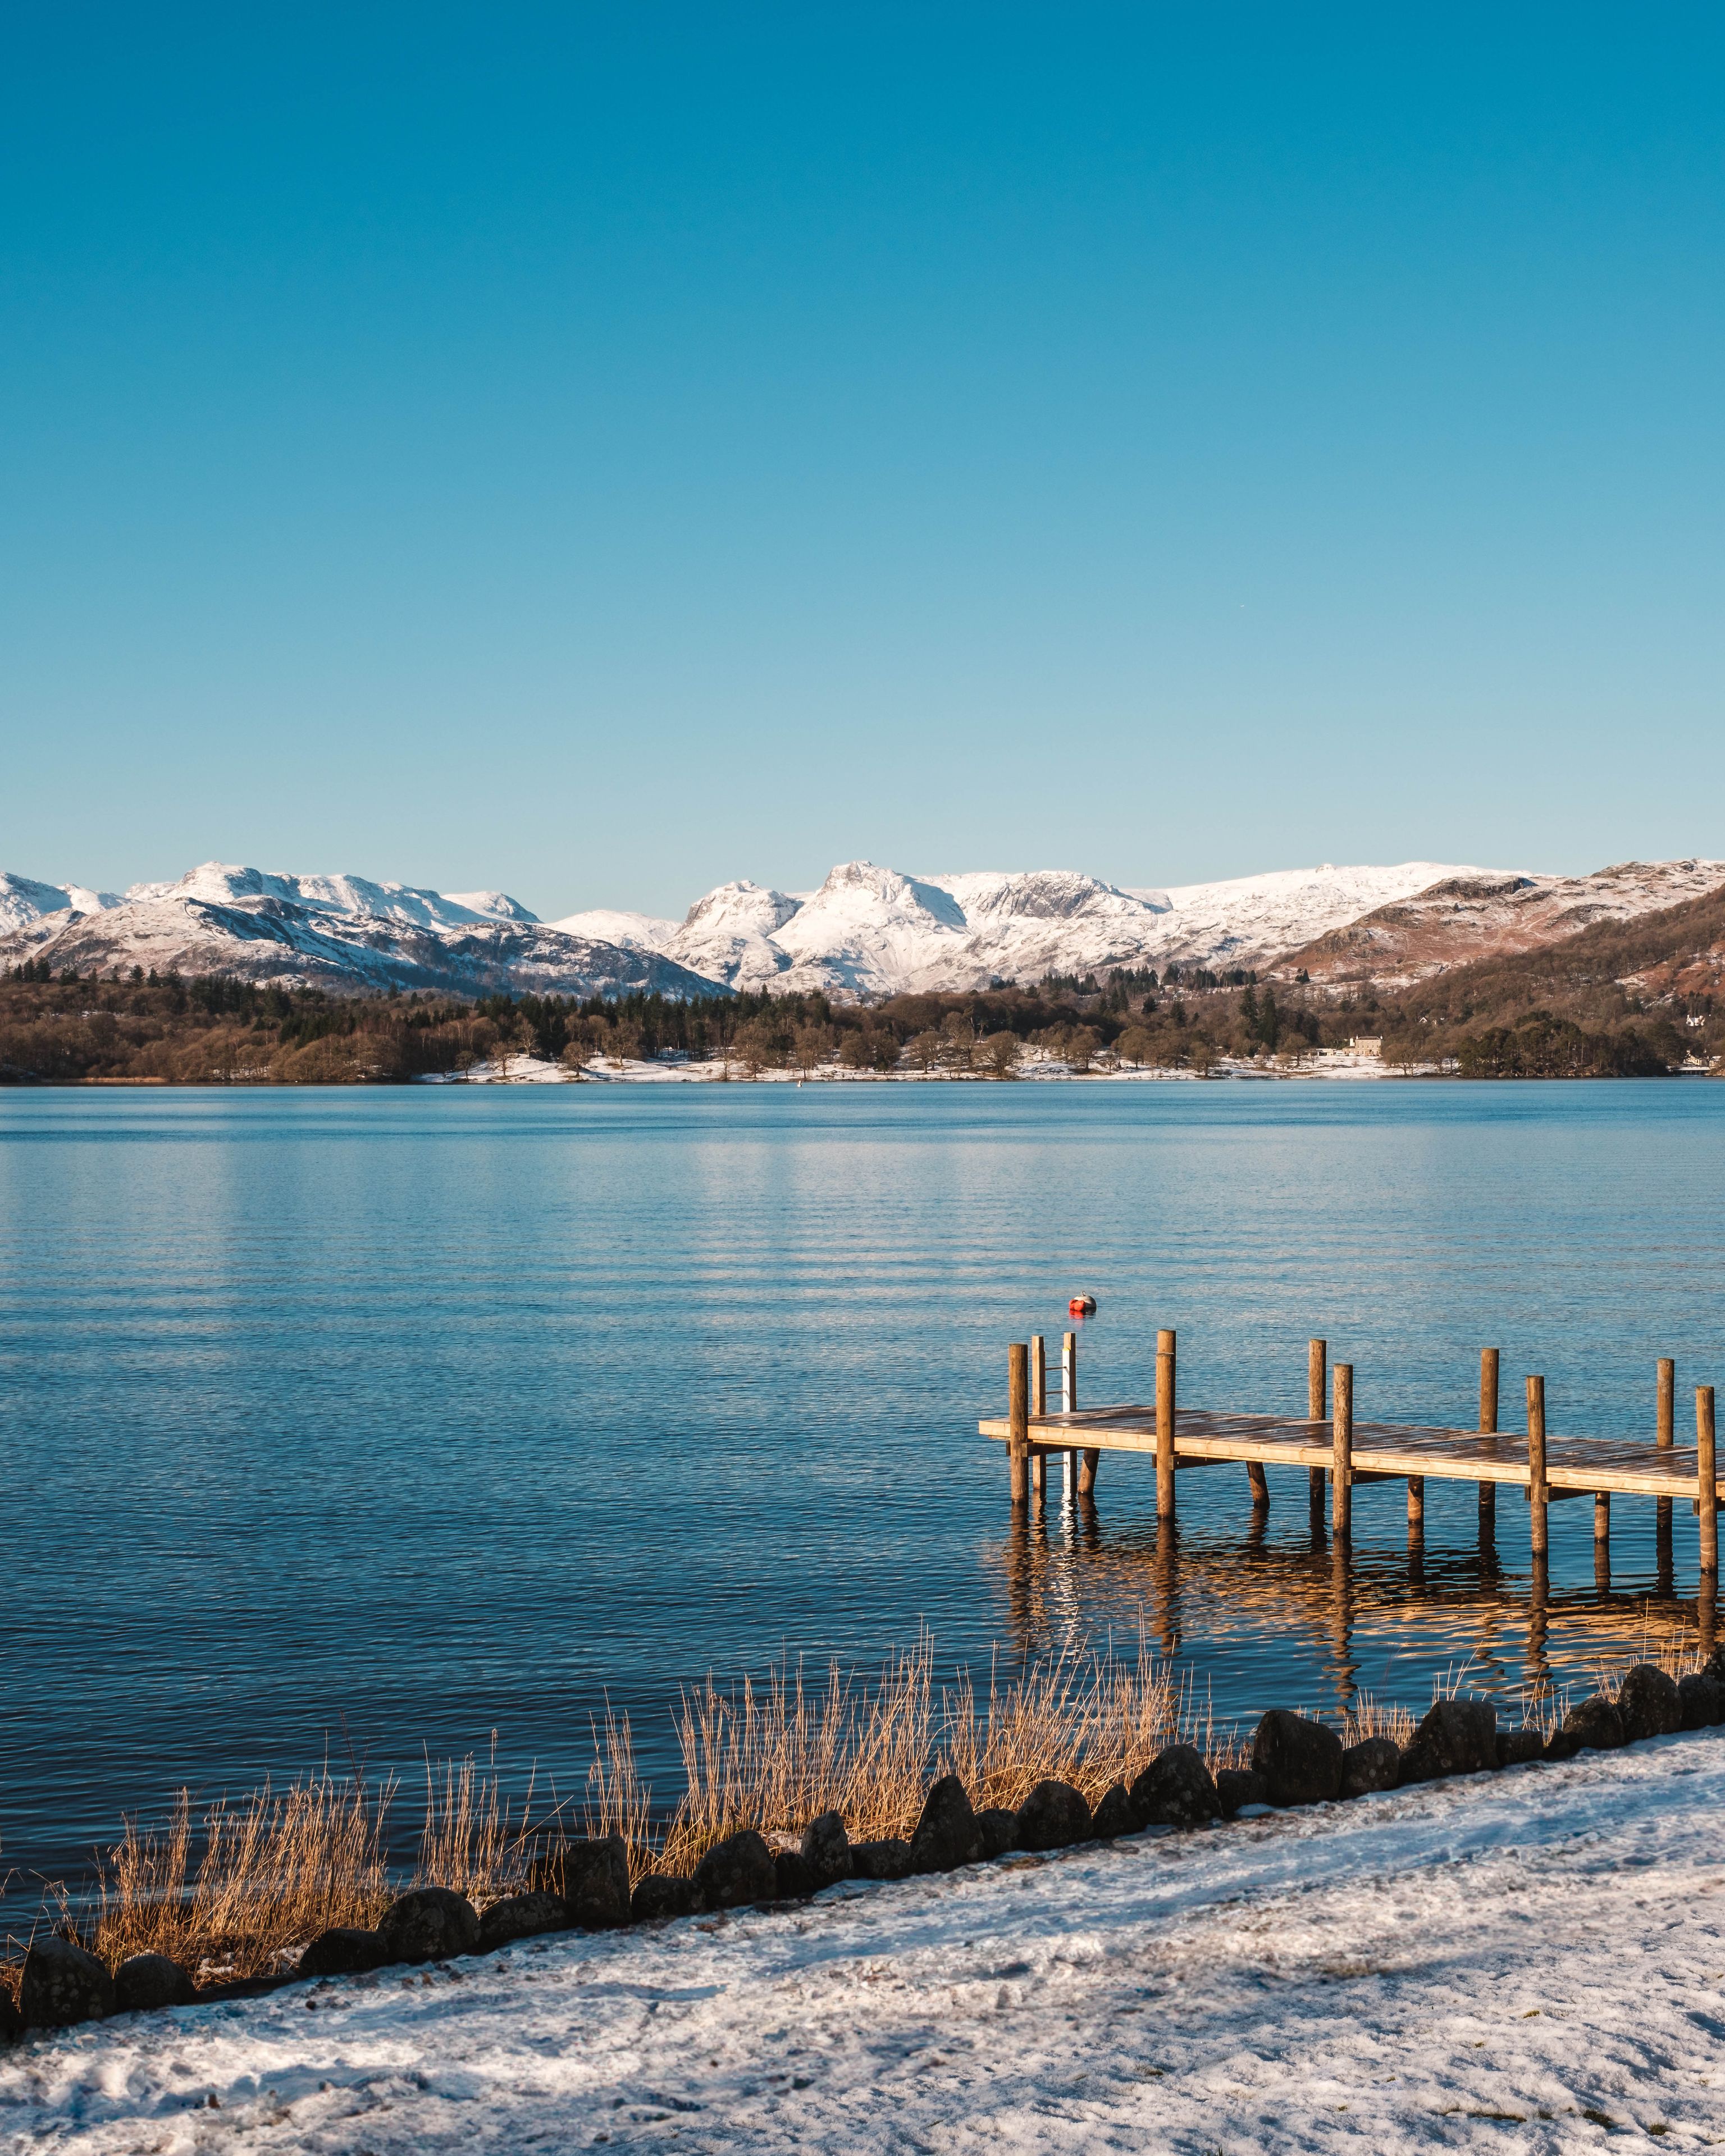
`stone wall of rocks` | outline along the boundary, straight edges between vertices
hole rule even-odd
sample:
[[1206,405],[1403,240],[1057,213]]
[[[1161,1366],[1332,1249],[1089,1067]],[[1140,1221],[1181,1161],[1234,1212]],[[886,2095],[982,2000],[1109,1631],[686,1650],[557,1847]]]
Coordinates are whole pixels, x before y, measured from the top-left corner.
[[1266,1713],[1255,1732],[1250,1768],[1211,1774],[1201,1753],[1186,1744],[1168,1748],[1132,1782],[1111,1787],[1093,1809],[1078,1789],[1054,1779],[1038,1783],[1016,1810],[974,1809],[961,1780],[947,1775],[931,1788],[912,1837],[851,1842],[837,1812],[815,1818],[798,1837],[743,1830],[709,1849],[691,1877],[649,1872],[632,1887],[622,1838],[568,1841],[536,1864],[528,1889],[477,1911],[462,1895],[442,1887],[418,1887],[397,1898],[373,1929],[334,1928],[309,1943],[293,1974],[198,1989],[176,1963],[156,1953],[133,1956],[112,1972],[84,1947],[59,1936],[36,1940],[28,1952],[18,2005],[0,1989],[0,2040],[124,2013],[154,2010],[269,1991],[288,1984],[495,1951],[522,1938],[567,1930],[593,1931],[742,1907],[802,1901],[846,1878],[886,1881],[947,1871],[1017,1851],[1040,1852],[1159,1829],[1191,1830],[1268,1809],[1330,1803],[1442,1778],[1481,1774],[1725,1724],[1725,1647],[1702,1671],[1676,1681],[1651,1664],[1630,1670],[1615,1698],[1594,1694],[1572,1707],[1549,1739],[1532,1729],[1499,1730],[1491,1702],[1463,1697],[1434,1703],[1405,1748],[1378,1737],[1346,1747],[1329,1726],[1282,1709]]

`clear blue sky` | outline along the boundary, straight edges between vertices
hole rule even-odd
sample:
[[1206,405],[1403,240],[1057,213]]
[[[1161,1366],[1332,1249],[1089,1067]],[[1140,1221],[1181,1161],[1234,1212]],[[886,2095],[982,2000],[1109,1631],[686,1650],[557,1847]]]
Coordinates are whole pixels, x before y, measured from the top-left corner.
[[512,890],[547,916],[597,902],[673,911],[730,875],[802,886],[853,854],[916,869],[1065,865],[1132,884],[1409,855],[1562,869],[1724,848],[1725,547],[1725,18],[1716,8],[626,5],[15,5],[0,22],[0,866],[119,883],[209,858]]

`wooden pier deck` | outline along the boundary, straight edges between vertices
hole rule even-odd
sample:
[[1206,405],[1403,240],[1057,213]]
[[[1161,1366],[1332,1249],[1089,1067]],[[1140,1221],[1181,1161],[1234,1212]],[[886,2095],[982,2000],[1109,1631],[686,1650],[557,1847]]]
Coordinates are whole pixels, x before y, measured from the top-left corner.
[[1158,1334],[1155,1402],[1078,1408],[1076,1335],[1065,1335],[1059,1373],[1061,1407],[1048,1411],[1046,1343],[1040,1338],[1009,1348],[1008,1414],[979,1421],[979,1434],[1008,1446],[1012,1498],[1020,1503],[1043,1493],[1049,1455],[1065,1455],[1069,1480],[1081,1496],[1091,1492],[1102,1452],[1149,1454],[1157,1460],[1158,1514],[1173,1515],[1176,1473],[1202,1466],[1245,1465],[1255,1507],[1268,1505],[1267,1466],[1306,1467],[1315,1510],[1327,1480],[1332,1528],[1342,1537],[1350,1532],[1352,1488],[1361,1482],[1405,1480],[1410,1522],[1421,1521],[1426,1478],[1478,1485],[1482,1519],[1490,1517],[1499,1485],[1520,1486],[1531,1506],[1534,1555],[1548,1549],[1546,1512],[1552,1502],[1594,1496],[1596,1537],[1609,1535],[1609,1499],[1615,1495],[1653,1497],[1665,1534],[1676,1500],[1690,1502],[1699,1517],[1702,1571],[1717,1575],[1719,1480],[1712,1386],[1696,1389],[1697,1444],[1681,1448],[1675,1443],[1673,1365],[1658,1363],[1655,1440],[1650,1444],[1563,1437],[1547,1434],[1543,1376],[1526,1378],[1527,1433],[1515,1435],[1498,1430],[1498,1351],[1482,1352],[1479,1428],[1354,1421],[1353,1366],[1328,1367],[1327,1342],[1314,1339],[1308,1349],[1308,1415],[1300,1418],[1178,1405],[1174,1334]]

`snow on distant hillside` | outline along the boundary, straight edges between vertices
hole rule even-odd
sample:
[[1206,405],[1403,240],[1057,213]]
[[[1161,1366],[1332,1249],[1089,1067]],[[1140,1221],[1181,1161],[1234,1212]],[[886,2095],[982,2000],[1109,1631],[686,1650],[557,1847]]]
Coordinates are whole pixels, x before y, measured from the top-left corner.
[[1444,879],[1479,875],[1477,869],[1416,860],[1390,866],[1332,866],[1289,870],[1133,894],[1168,909],[1156,945],[1165,952],[1167,960],[1220,967],[1263,968],[1284,952],[1371,910],[1411,896]]
[[1309,944],[1286,948],[1285,969],[1306,971],[1315,983],[1370,978],[1382,986],[1400,986],[1484,957],[1501,957],[1558,942],[1603,920],[1628,920],[1707,895],[1725,886],[1725,861],[1690,859],[1656,864],[1626,863],[1579,878],[1452,870],[1391,901],[1339,921]]

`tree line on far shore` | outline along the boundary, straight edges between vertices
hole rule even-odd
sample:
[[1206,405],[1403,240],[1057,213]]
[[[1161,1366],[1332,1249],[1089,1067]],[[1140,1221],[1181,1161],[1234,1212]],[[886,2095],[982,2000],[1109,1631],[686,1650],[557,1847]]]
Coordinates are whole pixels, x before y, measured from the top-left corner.
[[614,998],[336,994],[319,988],[262,986],[218,975],[83,979],[27,965],[0,980],[0,1082],[397,1083],[526,1056],[579,1069],[665,1057],[716,1063],[737,1077],[788,1070],[1010,1079],[1036,1061],[1056,1061],[1076,1075],[1117,1066],[1208,1073],[1224,1060],[1293,1068],[1363,1035],[1381,1038],[1386,1061],[1480,1078],[1661,1075],[1694,1055],[1725,1056],[1725,1013],[1696,992],[1651,1002],[1599,975],[1585,952],[1565,960],[1551,952],[1460,969],[1402,993],[1381,994],[1367,982],[1330,988],[1188,967],[1050,977],[1036,984],[839,1004],[820,993],[742,993],[692,1003],[636,993]]

